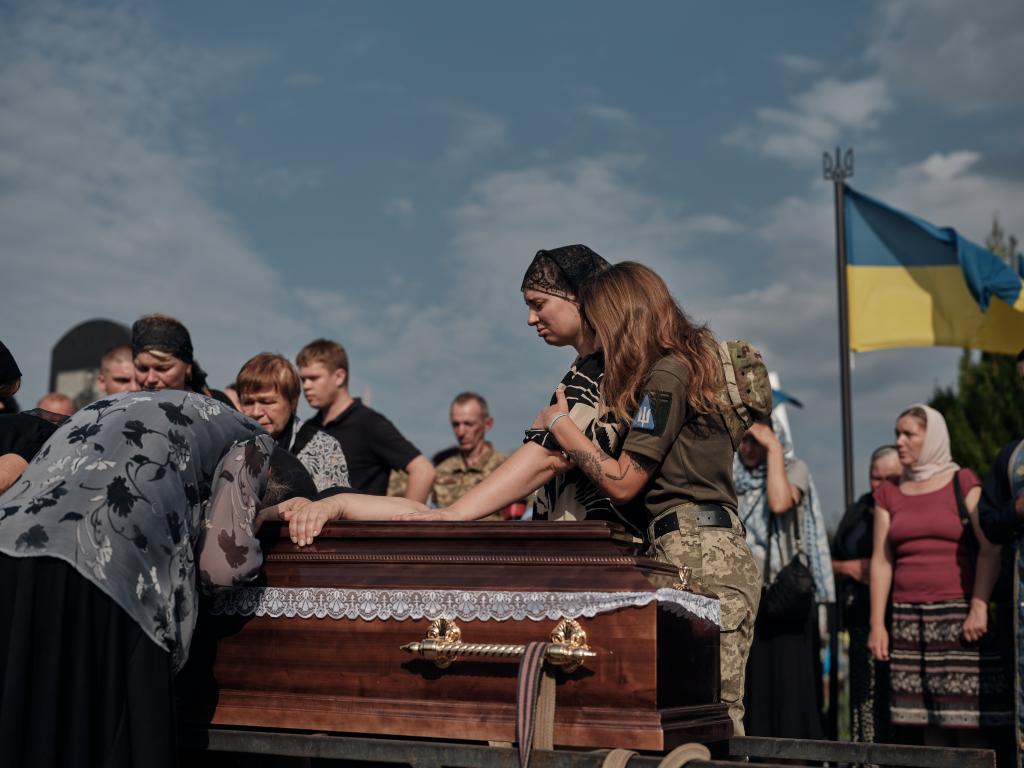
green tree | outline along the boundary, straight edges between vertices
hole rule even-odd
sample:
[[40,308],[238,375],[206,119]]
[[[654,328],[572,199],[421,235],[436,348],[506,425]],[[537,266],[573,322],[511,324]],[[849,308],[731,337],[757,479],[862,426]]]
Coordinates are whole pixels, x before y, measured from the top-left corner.
[[[964,350],[960,360],[957,387],[937,389],[929,404],[944,415],[949,429],[953,459],[963,466],[972,468],[982,476],[986,473],[1001,447],[1010,440],[1024,438],[1024,388],[1020,384],[1016,361],[1012,356],[984,353],[976,360],[970,350]],[[990,235],[986,238],[986,247],[1015,267],[1012,244],[995,217]]]

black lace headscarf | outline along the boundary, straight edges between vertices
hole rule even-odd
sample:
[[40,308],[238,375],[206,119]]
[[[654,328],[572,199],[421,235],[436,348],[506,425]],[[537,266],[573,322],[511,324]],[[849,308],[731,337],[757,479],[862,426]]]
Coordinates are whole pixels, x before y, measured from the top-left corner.
[[609,269],[610,265],[604,258],[585,245],[575,244],[549,250],[538,251],[526,272],[520,290],[536,290],[573,301],[578,300],[580,286],[588,279]]
[[206,374],[195,359],[190,335],[187,329],[180,321],[165,315],[154,314],[143,316],[132,325],[132,349],[133,357],[143,352],[157,352],[170,355],[192,366],[186,385],[195,392],[207,394]]

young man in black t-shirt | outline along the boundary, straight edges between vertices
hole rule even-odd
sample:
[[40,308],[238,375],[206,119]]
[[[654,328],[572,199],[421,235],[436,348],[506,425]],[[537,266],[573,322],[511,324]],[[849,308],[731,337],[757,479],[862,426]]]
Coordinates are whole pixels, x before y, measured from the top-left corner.
[[348,387],[348,359],[344,348],[338,343],[322,338],[305,345],[296,359],[306,401],[319,412],[301,428],[293,451],[299,451],[319,428],[338,439],[346,458],[352,487],[363,493],[385,496],[390,470],[403,469],[410,475],[405,497],[425,503],[435,478],[434,466],[395,427],[389,420],[350,395]]

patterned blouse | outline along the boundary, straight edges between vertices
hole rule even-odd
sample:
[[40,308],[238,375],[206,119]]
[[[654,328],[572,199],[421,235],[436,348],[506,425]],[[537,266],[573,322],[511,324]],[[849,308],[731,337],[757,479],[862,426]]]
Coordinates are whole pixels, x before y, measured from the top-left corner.
[[177,669],[186,661],[197,612],[196,573],[207,591],[255,578],[263,558],[253,527],[258,501],[266,485],[273,440],[260,427],[229,407],[198,394],[176,390],[122,393],[93,403],[72,416],[41,449],[17,482],[0,497],[0,552],[13,557],[46,556],[64,560],[116,602],[158,644],[171,654]]
[[[644,537],[646,522],[632,510],[620,509],[576,467],[550,480],[538,492],[533,519],[561,521],[604,520],[618,523],[635,536]],[[577,358],[561,382],[569,408],[569,416],[592,443],[608,456],[615,458],[619,456],[626,427],[618,423],[613,413],[600,403],[600,383],[604,373],[604,354],[600,351]],[[560,451],[561,447],[550,432],[544,429],[529,429],[523,442],[534,442],[549,450]]]
[[[309,473],[318,491],[334,487],[351,487],[346,457],[339,441],[334,437],[319,428],[304,446],[295,455]],[[288,450],[293,452],[299,432],[304,423],[293,416],[291,430],[287,446]]]

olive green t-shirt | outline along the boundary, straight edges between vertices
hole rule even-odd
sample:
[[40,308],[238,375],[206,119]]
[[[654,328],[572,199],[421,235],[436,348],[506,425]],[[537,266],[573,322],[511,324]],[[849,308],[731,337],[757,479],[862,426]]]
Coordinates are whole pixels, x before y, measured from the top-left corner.
[[660,465],[644,488],[644,503],[652,519],[670,508],[683,502],[716,503],[735,511],[737,502],[732,479],[733,445],[723,417],[717,414],[701,414],[692,409],[687,401],[689,373],[685,366],[673,356],[666,356],[656,363],[641,390],[639,405],[623,445],[623,450],[655,461]]

